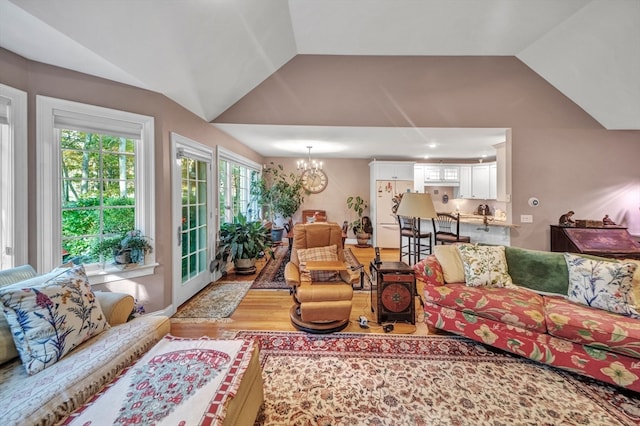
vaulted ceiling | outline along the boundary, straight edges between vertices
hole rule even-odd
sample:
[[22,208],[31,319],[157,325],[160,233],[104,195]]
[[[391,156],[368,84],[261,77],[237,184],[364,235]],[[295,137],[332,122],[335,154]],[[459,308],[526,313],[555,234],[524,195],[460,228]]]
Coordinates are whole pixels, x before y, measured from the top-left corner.
[[[0,46],[27,58],[159,92],[206,120],[212,121],[298,54],[328,55],[429,56],[515,56],[588,113],[606,129],[640,129],[640,0],[222,0],[138,0],[134,1],[24,0],[0,0]],[[275,151],[254,148],[260,153],[271,156]]]

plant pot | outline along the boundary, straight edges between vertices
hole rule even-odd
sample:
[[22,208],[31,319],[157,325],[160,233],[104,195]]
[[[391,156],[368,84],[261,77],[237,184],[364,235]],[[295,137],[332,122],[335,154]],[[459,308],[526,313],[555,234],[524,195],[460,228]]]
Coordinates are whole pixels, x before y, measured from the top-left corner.
[[271,236],[273,243],[280,243],[282,240],[283,235],[284,231],[284,228],[277,228],[273,227],[271,231]]
[[369,244],[370,234],[366,233],[358,233],[356,234],[357,246],[360,247],[369,247]]
[[132,263],[131,256],[131,252],[127,250],[128,251],[123,251],[115,253],[114,254],[114,263],[119,264],[128,264]]
[[235,259],[234,262],[235,270],[236,274],[243,275],[250,275],[256,273],[256,259]]

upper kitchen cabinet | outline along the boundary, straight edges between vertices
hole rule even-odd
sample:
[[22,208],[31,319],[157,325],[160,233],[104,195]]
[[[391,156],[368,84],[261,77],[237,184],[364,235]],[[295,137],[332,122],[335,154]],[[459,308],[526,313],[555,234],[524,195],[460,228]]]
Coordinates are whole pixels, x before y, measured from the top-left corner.
[[424,185],[435,185],[444,184],[452,187],[460,181],[460,167],[455,165],[424,165]]
[[414,162],[402,162],[380,161],[375,161],[370,163],[370,169],[373,180],[391,180],[414,181]]
[[478,165],[460,166],[460,183],[455,194],[455,198],[468,199],[497,199],[497,170],[496,163],[483,163]]

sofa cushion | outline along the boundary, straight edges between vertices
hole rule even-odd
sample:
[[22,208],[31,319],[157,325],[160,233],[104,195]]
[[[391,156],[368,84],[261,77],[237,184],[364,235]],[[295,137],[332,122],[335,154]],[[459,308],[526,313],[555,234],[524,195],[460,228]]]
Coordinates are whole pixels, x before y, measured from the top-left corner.
[[513,286],[512,280],[508,273],[508,269],[505,256],[505,250],[504,246],[483,246],[475,244],[459,244],[456,247],[461,256],[464,267],[465,282],[468,286],[507,287]]
[[49,425],[58,424],[74,410],[83,404],[93,395],[116,377],[121,370],[131,364],[154,345],[161,337],[169,332],[170,322],[166,316],[147,315],[118,326],[113,327],[85,342],[57,363],[35,375],[29,376],[17,359],[0,366],[0,411],[3,425]]
[[566,295],[568,286],[568,272],[566,263],[562,253],[540,251],[513,247],[505,247],[505,256],[507,261],[509,274],[514,284],[526,287],[542,294],[549,294]]
[[[472,313],[476,315],[519,327],[537,331],[542,333],[546,332],[542,296],[523,288],[517,287],[503,288],[481,287],[471,287],[461,284],[448,284],[444,286],[436,286],[424,285],[425,299],[441,306],[445,306],[455,310]],[[474,319],[469,317],[470,322]]]
[[442,268],[445,283],[458,283],[465,282],[465,275],[464,266],[460,254],[455,245],[436,245],[434,248],[434,254],[436,257]]
[[634,263],[624,263],[616,261],[591,259],[568,253],[564,253],[565,258],[569,272],[569,278],[568,299],[574,302],[612,312],[635,317],[640,319],[640,315],[632,304],[632,285],[634,272],[638,266]]
[[83,266],[79,265],[62,271],[42,284],[40,277],[20,282],[0,289],[0,299],[23,365],[29,374],[34,374],[55,363],[84,341],[110,327],[91,289]]
[[442,267],[434,255],[429,255],[417,263],[412,268],[415,273],[416,279],[420,279],[427,284],[437,286],[445,284]]
[[297,254],[300,264],[300,270],[302,275],[314,282],[338,281],[339,275],[337,271],[306,271],[304,263],[308,261],[338,261],[337,249],[337,245],[329,245],[331,246],[316,247],[305,249],[297,249]]
[[640,320],[581,305],[559,297],[544,296],[545,320],[549,334],[577,343],[600,349],[604,349],[623,354],[636,358],[640,358]]

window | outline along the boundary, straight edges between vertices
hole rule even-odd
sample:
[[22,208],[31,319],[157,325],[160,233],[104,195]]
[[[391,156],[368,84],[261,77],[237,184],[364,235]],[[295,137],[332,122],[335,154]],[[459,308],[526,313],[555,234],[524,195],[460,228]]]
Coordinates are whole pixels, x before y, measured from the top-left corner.
[[27,213],[27,93],[20,90],[0,84],[0,270],[14,267],[28,262],[27,247],[28,231]]
[[219,176],[219,206],[220,210],[219,215],[220,224],[227,222],[232,222],[234,217],[241,213],[246,216],[250,220],[258,220],[260,217],[260,211],[256,200],[251,198],[251,182],[254,182],[260,174],[261,169],[260,165],[223,148],[219,147],[218,152]]
[[108,281],[153,273],[154,259],[153,254],[148,255],[144,266],[123,271],[112,264],[112,259],[103,257],[95,249],[101,241],[122,235],[128,231],[139,230],[153,241],[154,234],[153,145],[153,118],[135,114],[51,98],[37,96],[37,112],[38,202],[38,268],[42,273],[66,261],[84,264],[92,283]]

